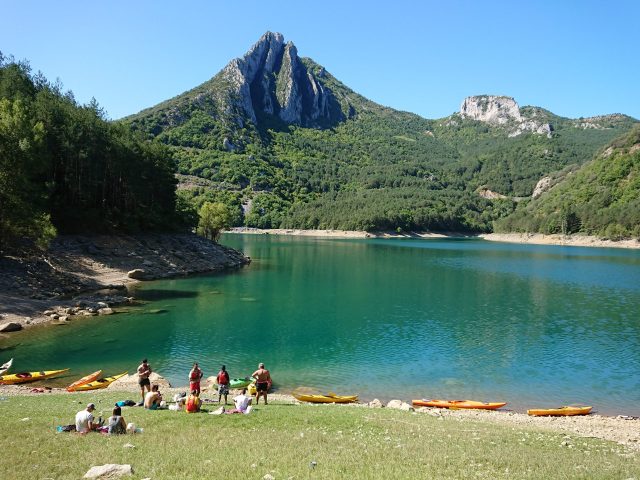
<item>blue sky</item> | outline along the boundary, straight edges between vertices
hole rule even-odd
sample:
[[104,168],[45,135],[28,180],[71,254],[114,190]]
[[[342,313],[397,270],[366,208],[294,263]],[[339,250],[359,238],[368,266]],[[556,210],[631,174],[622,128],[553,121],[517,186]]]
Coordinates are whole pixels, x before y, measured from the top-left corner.
[[177,95],[211,78],[231,60],[244,54],[266,30],[282,33],[287,41],[294,41],[301,56],[311,57],[352,89],[381,104],[436,119],[456,112],[465,96],[487,93],[513,96],[520,105],[539,105],[561,116],[576,117],[621,112],[640,119],[640,0],[475,1],[467,0],[321,1],[151,1],[147,0],[73,1],[2,0],[0,26],[0,52],[30,61],[34,71],[40,70],[52,81],[59,78],[81,104],[95,97],[111,118],[118,119]]

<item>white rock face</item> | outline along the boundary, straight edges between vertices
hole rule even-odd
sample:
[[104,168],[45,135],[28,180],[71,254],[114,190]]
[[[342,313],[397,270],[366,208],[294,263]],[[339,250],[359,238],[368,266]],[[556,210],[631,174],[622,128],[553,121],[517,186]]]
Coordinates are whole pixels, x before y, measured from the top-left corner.
[[286,45],[282,63],[282,67],[278,75],[278,85],[277,95],[281,108],[279,115],[283,121],[293,123],[297,123],[301,120],[302,106],[302,96],[295,78],[295,72],[299,69],[297,51],[296,47],[290,42]]
[[508,128],[508,137],[514,137],[526,132],[530,132],[538,134],[545,135],[550,139],[553,128],[550,124],[536,121],[534,118],[529,118],[525,117],[521,114],[519,104],[511,97],[487,95],[467,97],[462,103],[459,112],[461,117],[484,122],[494,126],[500,126]]
[[460,107],[460,114],[462,117],[484,122],[494,125],[503,125],[511,121],[519,122],[523,120],[520,114],[519,106],[513,98],[504,96],[482,95],[484,96],[473,96],[465,98]]
[[537,183],[534,189],[532,194],[532,198],[536,198],[549,189],[551,184],[551,177],[546,176],[546,177],[541,178]]

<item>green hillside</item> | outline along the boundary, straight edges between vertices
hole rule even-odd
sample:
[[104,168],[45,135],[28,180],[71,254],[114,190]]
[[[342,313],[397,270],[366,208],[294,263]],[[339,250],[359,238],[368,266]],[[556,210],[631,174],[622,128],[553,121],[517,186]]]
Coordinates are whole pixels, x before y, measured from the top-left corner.
[[519,199],[530,196],[537,182],[546,174],[588,162],[598,150],[631,128],[637,121],[621,114],[577,120],[559,117],[539,107],[520,107],[507,97],[471,97],[473,105],[486,110],[494,103],[512,105],[498,123],[458,113],[443,119],[431,120],[375,104],[348,88],[311,59],[295,57],[296,49],[278,34],[266,33],[243,58],[234,60],[208,82],[125,120],[132,128],[168,146],[178,164],[180,197],[199,205],[208,200],[222,201],[232,208],[235,224],[266,228],[301,228],[375,230],[491,231],[493,222],[511,213]]
[[561,172],[560,181],[550,190],[534,200],[522,203],[512,215],[497,222],[495,227],[499,231],[506,231],[552,233],[582,233],[612,239],[631,237],[640,238],[640,126],[636,126],[627,134],[615,140],[608,148],[604,149],[592,160],[574,172]]

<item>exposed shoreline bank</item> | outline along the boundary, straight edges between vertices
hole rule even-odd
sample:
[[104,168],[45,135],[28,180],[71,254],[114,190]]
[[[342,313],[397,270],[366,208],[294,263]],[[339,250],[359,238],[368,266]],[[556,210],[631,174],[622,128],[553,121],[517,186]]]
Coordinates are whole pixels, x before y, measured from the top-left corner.
[[[506,425],[519,428],[546,429],[570,435],[597,438],[618,443],[640,453],[640,419],[623,415],[613,416],[604,416],[596,413],[585,416],[557,417],[537,417],[507,410],[498,411],[478,410],[453,410],[425,407],[410,409],[400,404],[411,400],[387,402],[387,406],[395,402],[395,408],[407,411],[409,422],[412,413],[416,415],[429,415],[445,420],[463,422],[484,422],[497,425]],[[0,395],[10,396],[57,395],[82,395],[87,397],[87,401],[94,401],[94,396],[101,394],[95,391],[70,393],[61,388],[54,388],[48,393],[31,393],[31,387],[24,385],[0,385]],[[106,393],[116,391],[127,394],[133,399],[137,399],[140,393],[129,381],[120,385],[116,382],[103,391]],[[269,393],[269,399],[273,401],[294,404],[301,404],[290,393]],[[339,405],[335,405],[336,408],[381,408],[382,404],[374,400],[373,402]],[[186,391],[187,387],[161,387],[161,392],[169,399],[176,393]],[[217,398],[215,392],[205,387],[202,396],[213,400]],[[323,405],[330,408],[332,405]]]
[[119,235],[63,236],[56,238],[46,252],[31,252],[22,256],[16,255],[7,255],[0,257],[0,269],[3,273],[0,283],[0,326],[5,326],[8,332],[34,325],[55,322],[68,322],[74,315],[87,316],[113,314],[111,307],[134,302],[129,288],[143,280],[152,280],[187,276],[238,268],[250,262],[242,253],[192,234],[147,234],[132,236]]
[[588,247],[640,249],[640,241],[633,239],[616,241],[602,239],[593,236],[579,235],[562,235],[556,234],[550,235],[526,233],[506,233],[468,234],[452,232],[441,233],[437,232],[373,232],[338,230],[271,229],[263,229],[243,227],[237,227],[225,232],[230,234],[279,235],[326,238],[358,239],[371,238],[479,238],[489,241],[526,244]]

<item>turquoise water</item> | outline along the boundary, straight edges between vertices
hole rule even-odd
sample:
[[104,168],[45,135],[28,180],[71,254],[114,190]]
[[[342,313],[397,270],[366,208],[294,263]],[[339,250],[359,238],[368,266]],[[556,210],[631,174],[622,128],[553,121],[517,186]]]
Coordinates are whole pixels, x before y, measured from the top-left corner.
[[599,413],[640,415],[640,252],[627,250],[503,244],[473,239],[419,240],[410,239],[360,240],[317,239],[275,236],[226,235],[223,243],[242,250],[253,259],[251,265],[233,273],[147,283],[135,293],[149,302],[122,315],[74,320],[71,325],[42,328],[0,339],[0,361],[13,356],[19,370],[71,367],[76,377],[102,367],[110,374],[134,370],[142,356],[148,356],[153,368],[177,385],[184,385],[192,361],[198,360],[207,375],[214,375],[223,362],[234,377],[250,374],[261,360],[271,369],[278,390],[287,392],[301,385],[342,394],[359,394],[361,399],[466,398],[487,401],[507,401],[514,410],[579,403],[592,405]]

